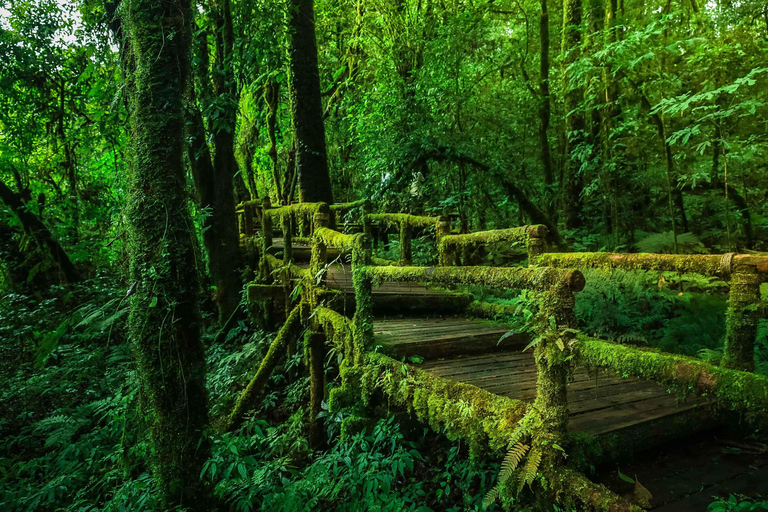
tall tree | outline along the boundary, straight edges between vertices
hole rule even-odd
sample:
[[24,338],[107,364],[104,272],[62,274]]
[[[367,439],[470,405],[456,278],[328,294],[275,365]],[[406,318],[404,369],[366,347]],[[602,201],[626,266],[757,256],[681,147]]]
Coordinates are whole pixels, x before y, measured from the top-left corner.
[[[241,272],[243,261],[240,249],[236,209],[236,188],[238,199],[247,199],[235,155],[235,134],[237,118],[238,92],[233,69],[234,34],[230,1],[213,2],[207,13],[213,22],[214,62],[210,64],[207,31],[202,31],[196,39],[197,64],[195,68],[200,96],[196,97],[194,87],[187,85],[187,125],[190,160],[201,207],[212,209],[203,237],[208,255],[210,273],[216,289],[215,297],[218,305],[220,322],[225,323],[238,306],[242,285]],[[215,112],[215,119],[211,120],[209,115],[210,136],[206,135],[205,121],[196,100],[200,102],[205,111]],[[209,138],[213,144],[213,152],[208,144]]]
[[[549,79],[550,63],[550,49],[549,18],[547,0],[540,0],[541,9],[540,18],[540,79],[539,134],[539,140],[544,183],[546,196],[550,196],[554,185],[551,154],[548,136],[551,114],[550,89]],[[555,210],[550,207],[550,213]],[[547,204],[553,204],[549,200]]]
[[296,163],[298,176],[299,200],[305,202],[316,202],[321,201],[332,203],[333,199],[327,156],[319,74],[313,0],[289,0],[290,18],[290,91],[292,119],[296,142]]
[[583,188],[580,170],[580,161],[575,150],[585,141],[585,123],[583,115],[578,111],[584,96],[582,88],[578,85],[574,65],[580,57],[581,47],[582,0],[564,0],[563,9],[562,51],[564,55],[565,97],[566,122],[565,126],[566,136],[566,155],[563,165],[563,202],[566,227],[572,229],[580,226],[581,201],[580,196]]
[[192,225],[187,203],[184,157],[182,94],[187,80],[189,28],[192,12],[188,0],[132,0],[120,6],[125,34],[124,65],[127,73],[132,131],[133,159],[127,210],[132,297],[128,333],[139,372],[151,443],[151,465],[165,508],[186,507],[192,510],[207,510],[205,489],[200,478],[201,468],[208,454],[203,431],[209,419],[205,383],[205,352],[200,338],[199,287],[195,265]]

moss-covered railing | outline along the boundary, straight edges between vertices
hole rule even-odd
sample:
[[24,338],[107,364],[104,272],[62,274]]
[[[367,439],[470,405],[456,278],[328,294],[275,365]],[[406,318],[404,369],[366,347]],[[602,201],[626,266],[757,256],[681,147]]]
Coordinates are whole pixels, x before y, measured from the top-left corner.
[[[287,206],[273,207],[269,196],[259,200],[246,201],[237,205],[236,211],[238,215],[240,233],[242,237],[252,237],[261,229],[263,236],[270,238],[274,236],[272,230],[274,226],[279,226],[279,229],[290,228],[294,241],[299,241],[308,245],[312,230],[312,221],[314,214],[325,208],[325,203],[295,203]],[[355,209],[360,209],[360,219],[371,213],[371,203],[367,199],[346,203],[338,203],[327,205],[330,216],[330,226],[335,227],[338,221]],[[263,220],[264,215],[269,219],[266,229]]]
[[465,255],[472,249],[498,243],[517,244],[525,244],[529,257],[529,261],[532,261],[546,250],[546,239],[548,231],[544,225],[532,225],[501,229],[454,235],[447,235],[440,238],[438,244],[440,266],[461,265]]
[[[427,267],[373,265],[371,241],[367,233],[343,234],[331,228],[331,209],[325,204],[313,208],[310,270],[302,269],[265,253],[264,261],[269,271],[284,270],[276,275],[286,288],[290,282],[302,282],[301,296],[286,300],[288,320],[278,334],[251,384],[243,393],[228,421],[231,429],[261,391],[280,354],[304,328],[304,354],[310,373],[310,433],[314,443],[322,433],[318,420],[324,391],[323,363],[329,343],[343,356],[339,369],[341,385],[333,388],[328,400],[331,413],[345,406],[360,410],[381,396],[390,404],[406,408],[419,419],[453,439],[466,439],[475,458],[488,450],[497,453],[509,450],[505,464],[515,470],[503,477],[494,492],[503,497],[513,496],[516,488],[531,484],[538,475],[546,484],[537,489],[537,497],[600,511],[641,510],[579,473],[565,458],[566,451],[574,451],[576,437],[569,435],[567,383],[575,365],[604,369],[653,381],[681,391],[713,397],[723,405],[763,422],[768,400],[768,379],[750,373],[716,366],[698,360],[621,345],[585,336],[575,329],[575,294],[586,286],[583,274],[577,268],[625,268],[609,262],[632,260],[632,255],[603,255],[575,265],[572,259],[559,260],[560,254],[532,253],[533,267],[505,267],[449,266]],[[537,368],[537,394],[533,403],[501,397],[476,387],[442,378],[375,352],[372,300],[373,287],[385,282],[414,282],[446,286],[469,285],[505,290],[511,288],[535,291],[540,308],[531,343]],[[350,255],[355,296],[355,314],[351,319],[330,307],[323,299],[328,294],[323,275],[329,248]],[[692,258],[705,266],[696,267],[678,257],[636,255],[641,267],[663,270],[715,272],[713,257]],[[511,240],[528,242],[545,234],[527,227],[490,234],[471,234],[465,243],[486,243]],[[748,260],[759,282],[764,271],[753,260],[735,255],[718,259],[716,275],[723,276],[727,264],[731,279],[746,272],[741,267]],[[349,432],[360,419],[359,411],[343,421],[342,432]],[[754,280],[732,282],[732,303],[734,286],[748,287],[747,296],[754,291]],[[445,247],[461,247],[465,239],[447,240]],[[430,221],[420,221],[419,228],[431,227]],[[373,215],[367,215],[369,222],[377,221]]]
[[398,265],[409,265],[413,262],[412,253],[412,240],[414,232],[434,230],[437,244],[446,235],[450,234],[450,221],[448,217],[421,216],[397,213],[379,213],[366,215],[366,223],[371,227],[371,231],[367,233],[372,236],[375,246],[381,241],[386,243],[390,230],[395,228],[399,235],[399,247],[400,251]]
[[597,253],[543,253],[534,258],[535,264],[559,268],[640,271],[649,271],[691,273],[717,277],[731,281],[726,316],[726,337],[723,350],[722,364],[725,368],[749,371],[753,371],[755,366],[754,354],[758,323],[764,312],[761,307],[760,285],[768,280],[768,257],[733,253],[710,255],[684,255]]

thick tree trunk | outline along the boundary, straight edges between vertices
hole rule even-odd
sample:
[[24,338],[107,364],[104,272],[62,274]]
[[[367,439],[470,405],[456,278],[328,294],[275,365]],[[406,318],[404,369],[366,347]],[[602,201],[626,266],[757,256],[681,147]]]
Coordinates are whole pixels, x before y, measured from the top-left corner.
[[35,214],[30,211],[19,195],[15,193],[0,179],[0,198],[14,213],[20,221],[26,233],[34,239],[41,249],[46,249],[50,254],[53,260],[57,263],[63,274],[66,281],[72,283],[82,280],[80,273],[71,261],[68,255],[57,240],[46,226]]
[[563,205],[566,227],[570,229],[580,227],[581,202],[580,197],[583,187],[583,182],[580,171],[581,160],[574,155],[574,150],[585,142],[585,121],[583,115],[576,111],[583,100],[583,89],[576,84],[573,69],[569,69],[580,58],[581,49],[582,0],[565,0],[563,6],[563,44],[565,75],[566,144],[566,155],[564,160]]
[[133,165],[129,181],[129,196],[127,211],[131,278],[137,286],[132,296],[128,333],[141,379],[143,403],[146,408],[152,451],[151,465],[164,509],[210,510],[206,491],[200,478],[201,469],[210,452],[203,433],[208,420],[205,380],[205,352],[200,339],[199,288],[195,264],[192,224],[188,209],[185,178],[182,97],[187,78],[189,25],[192,13],[188,0],[132,0],[122,5],[123,26],[130,45],[130,55],[125,55],[132,126]]
[[303,202],[322,202],[332,203],[333,199],[327,158],[319,76],[315,30],[313,0],[289,0],[291,37],[290,48],[290,92],[293,127],[297,144],[296,159],[299,193],[299,200]]

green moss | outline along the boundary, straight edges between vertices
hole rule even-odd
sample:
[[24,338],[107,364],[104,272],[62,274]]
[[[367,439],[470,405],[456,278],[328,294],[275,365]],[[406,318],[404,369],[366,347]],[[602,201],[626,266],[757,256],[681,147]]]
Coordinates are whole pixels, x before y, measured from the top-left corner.
[[632,376],[661,383],[683,392],[695,392],[699,394],[717,397],[723,405],[731,408],[762,415],[768,406],[768,378],[745,372],[726,369],[689,357],[665,354],[621,345],[614,343],[579,335],[574,350],[576,361],[585,366],[609,368],[624,376]]
[[329,205],[331,211],[337,214],[342,214],[347,212],[355,208],[360,208],[364,206],[368,203],[369,200],[363,199],[357,201],[345,203],[337,203]]
[[427,229],[435,227],[440,217],[416,216],[408,214],[394,213],[384,213],[382,214],[370,214],[367,216],[369,220],[375,223],[400,226],[404,225],[419,229]]
[[612,253],[545,253],[538,256],[536,260],[537,265],[561,268],[581,269],[588,268],[604,270],[620,269],[626,270],[669,271],[685,273],[696,273],[711,276],[729,276],[731,271],[729,260],[720,255],[667,255],[642,253],[634,254]]
[[404,407],[421,421],[438,431],[443,432],[452,440],[462,439],[468,442],[473,457],[479,457],[486,448],[498,453],[506,449],[510,436],[530,407],[524,402],[496,395],[471,385],[448,380],[399,362],[384,355],[368,352],[361,364],[359,373],[353,377],[358,381],[363,403],[367,403],[374,392],[379,391],[385,394],[391,406]]
[[562,270],[546,267],[526,268],[514,267],[365,267],[358,270],[367,274],[377,283],[386,281],[430,283],[434,284],[455,285],[461,284],[485,286],[494,288],[507,289],[511,288],[520,289],[546,290],[555,284],[561,282],[567,283],[573,291],[580,291],[584,285],[583,275],[578,271]]
[[373,265],[380,266],[399,266],[401,262],[393,260],[392,260],[376,257],[372,257],[371,260]]
[[722,364],[725,368],[747,371],[753,371],[755,366],[754,352],[758,323],[762,315],[759,307],[761,301],[760,292],[761,279],[756,268],[749,266],[740,266],[732,276],[726,319],[726,337]]
[[558,501],[568,507],[580,505],[586,509],[598,512],[643,512],[642,508],[632,504],[603,486],[595,483],[582,474],[572,469],[563,468],[554,471],[544,470],[545,477],[553,494],[559,497]]
[[283,326],[278,332],[263,359],[256,373],[237,401],[228,419],[226,430],[230,431],[238,426],[247,412],[254,407],[263,390],[273,369],[285,354],[286,349],[292,338],[297,336],[301,326],[302,310],[305,306],[302,302],[292,310]]

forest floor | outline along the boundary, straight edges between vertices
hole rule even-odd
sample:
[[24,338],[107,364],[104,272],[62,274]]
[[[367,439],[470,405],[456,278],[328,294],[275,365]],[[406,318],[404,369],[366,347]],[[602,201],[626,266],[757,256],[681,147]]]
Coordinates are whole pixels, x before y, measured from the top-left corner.
[[600,472],[600,476],[597,480],[619,494],[631,496],[634,486],[619,477],[619,470],[624,475],[637,480],[653,494],[652,509],[658,512],[698,512],[705,511],[714,498],[726,498],[730,495],[741,495],[752,498],[764,498],[768,493],[768,453],[763,446],[718,432],[707,432],[684,443],[678,442],[647,453],[634,462]]

